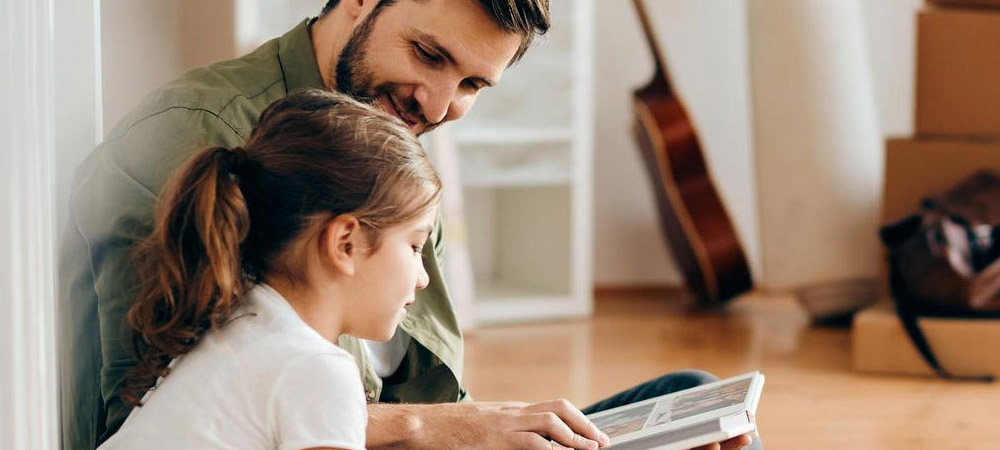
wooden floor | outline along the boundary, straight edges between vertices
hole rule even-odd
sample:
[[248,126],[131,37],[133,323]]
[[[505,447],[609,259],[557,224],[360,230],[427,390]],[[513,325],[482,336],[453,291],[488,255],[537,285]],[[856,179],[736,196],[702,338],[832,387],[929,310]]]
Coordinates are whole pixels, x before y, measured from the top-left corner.
[[476,400],[511,400],[538,401],[562,396],[582,406],[663,373],[686,368],[699,368],[723,377],[760,369],[767,378],[757,417],[762,440],[767,450],[782,449],[1000,449],[1000,384],[951,383],[933,379],[868,375],[850,371],[850,336],[847,328],[812,327],[792,297],[756,294],[737,300],[724,315],[690,311],[679,298],[662,293],[654,294],[598,296],[593,319],[540,324],[481,328],[467,335],[465,383]]

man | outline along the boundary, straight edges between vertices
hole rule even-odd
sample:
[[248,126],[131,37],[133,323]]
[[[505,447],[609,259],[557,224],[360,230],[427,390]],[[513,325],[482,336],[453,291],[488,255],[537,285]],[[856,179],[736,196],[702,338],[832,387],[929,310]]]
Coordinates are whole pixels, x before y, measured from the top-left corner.
[[[206,146],[240,146],[265,106],[295,90],[312,87],[335,89],[378,104],[421,134],[444,122],[460,118],[470,109],[479,91],[497,83],[504,69],[522,56],[535,35],[549,29],[548,0],[330,0],[318,20],[308,20],[242,58],[193,70],[154,92],[124,118],[79,168],[72,191],[71,226],[60,257],[64,417],[64,444],[67,449],[91,448],[119,428],[130,410],[117,396],[125,372],[134,364],[123,320],[136,284],[128,255],[135,240],[148,233],[156,196],[169,173],[195,151]],[[555,445],[592,449],[608,441],[578,409],[564,399],[536,404],[472,402],[461,386],[462,340],[439,269],[441,247],[439,226],[426,246],[425,259],[431,281],[411,309],[396,338],[385,344],[345,338],[338,343],[357,357],[369,402],[368,446],[374,448],[397,446],[416,448],[548,448]],[[705,377],[689,374],[665,378],[595,406],[596,410],[702,383]],[[736,448],[745,442],[739,439],[727,443],[727,448]]]

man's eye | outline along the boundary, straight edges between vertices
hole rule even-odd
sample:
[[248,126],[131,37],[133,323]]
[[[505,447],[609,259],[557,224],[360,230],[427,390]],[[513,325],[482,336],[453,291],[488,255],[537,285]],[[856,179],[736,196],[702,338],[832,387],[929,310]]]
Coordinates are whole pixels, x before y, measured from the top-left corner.
[[418,44],[414,44],[415,51],[420,59],[429,63],[436,64],[441,63],[441,58],[436,55],[429,52],[425,50],[422,46]]
[[477,92],[483,88],[480,84],[470,80],[467,80],[463,82],[463,83],[468,90],[474,93]]

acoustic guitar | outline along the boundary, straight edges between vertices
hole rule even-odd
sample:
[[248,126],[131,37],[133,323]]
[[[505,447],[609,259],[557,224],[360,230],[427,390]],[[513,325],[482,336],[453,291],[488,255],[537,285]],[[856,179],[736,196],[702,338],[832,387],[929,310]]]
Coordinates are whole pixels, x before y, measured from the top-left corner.
[[673,90],[664,59],[642,0],[633,0],[654,58],[656,71],[650,83],[634,92],[634,110],[637,118],[635,130],[640,149],[654,188],[661,225],[673,255],[681,269],[688,285],[704,306],[719,307],[734,297],[751,289],[753,285],[748,263],[738,237],[708,171],[696,131],[682,103]]

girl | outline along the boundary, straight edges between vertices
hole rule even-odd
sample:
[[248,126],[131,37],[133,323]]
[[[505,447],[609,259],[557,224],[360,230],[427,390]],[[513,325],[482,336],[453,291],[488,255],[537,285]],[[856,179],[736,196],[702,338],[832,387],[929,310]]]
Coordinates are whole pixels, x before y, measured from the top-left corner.
[[402,123],[384,113],[337,94],[314,90],[293,94],[266,109],[244,148],[207,148],[189,160],[169,182],[156,212],[153,233],[135,249],[141,284],[137,299],[126,315],[138,361],[123,385],[122,398],[135,406],[120,430],[99,448],[165,448],[292,449],[317,448],[364,449],[366,409],[358,369],[351,355],[333,344],[342,333],[373,340],[389,340],[414,299],[414,293],[428,284],[420,252],[432,228],[441,185],[417,140]]

